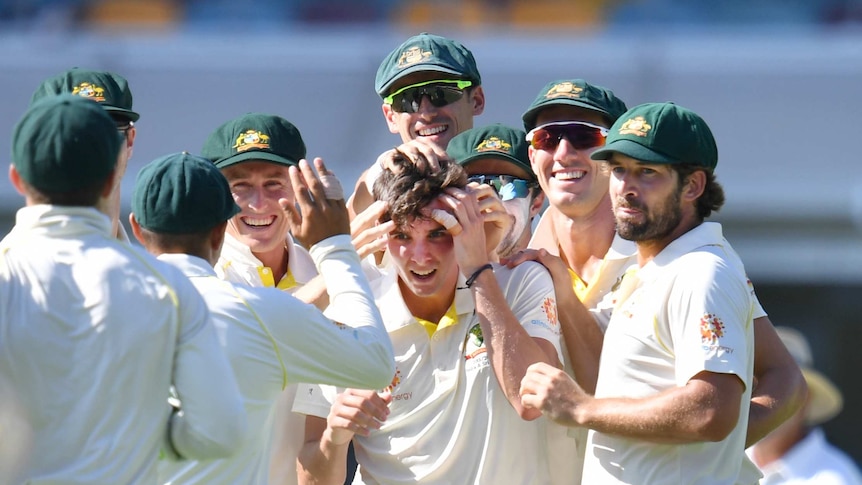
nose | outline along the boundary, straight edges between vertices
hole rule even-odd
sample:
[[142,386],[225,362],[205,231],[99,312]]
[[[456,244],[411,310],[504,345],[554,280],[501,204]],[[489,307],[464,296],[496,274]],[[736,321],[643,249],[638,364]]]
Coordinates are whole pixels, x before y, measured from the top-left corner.
[[431,254],[429,245],[426,241],[422,240],[418,240],[413,242],[411,249],[411,259],[417,263],[424,264],[431,260]]
[[588,159],[588,151],[575,148],[565,136],[561,136],[558,144],[554,152],[555,160],[562,160],[576,158],[584,158]]
[[434,112],[437,108],[431,103],[429,95],[423,94],[418,101],[414,101],[414,103],[418,103],[418,108],[416,111],[417,114],[426,114]]
[[258,187],[249,191],[247,198],[248,205],[251,209],[256,210],[262,210],[266,203],[266,198],[263,192],[263,188]]

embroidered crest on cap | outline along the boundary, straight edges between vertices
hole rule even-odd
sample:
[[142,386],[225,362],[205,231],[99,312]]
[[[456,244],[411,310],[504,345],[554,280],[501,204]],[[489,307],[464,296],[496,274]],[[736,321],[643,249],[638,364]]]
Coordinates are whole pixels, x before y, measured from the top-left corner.
[[564,97],[571,98],[580,98],[580,94],[583,90],[583,88],[576,86],[570,82],[557,83],[545,94],[545,98],[548,99]]
[[723,323],[716,315],[709,313],[702,315],[700,322],[700,330],[703,343],[709,343],[715,345],[718,341],[718,339],[724,336],[725,327]]
[[511,152],[511,143],[510,143],[495,136],[493,136],[488,139],[483,140],[475,149],[478,152],[496,151],[500,152],[509,153]]
[[266,149],[270,149],[269,141],[270,137],[256,130],[250,129],[241,134],[240,134],[232,148],[236,148],[237,152],[242,152],[253,148]]
[[398,68],[404,68],[410,65],[425,61],[432,56],[432,51],[422,51],[420,47],[411,47],[401,53],[397,65]]
[[83,82],[72,89],[72,94],[87,98],[99,102],[105,102],[104,93],[104,88],[88,82]]
[[619,135],[628,134],[642,137],[646,137],[652,126],[646,122],[646,120],[641,116],[637,116],[637,117],[630,119],[623,123],[619,130]]

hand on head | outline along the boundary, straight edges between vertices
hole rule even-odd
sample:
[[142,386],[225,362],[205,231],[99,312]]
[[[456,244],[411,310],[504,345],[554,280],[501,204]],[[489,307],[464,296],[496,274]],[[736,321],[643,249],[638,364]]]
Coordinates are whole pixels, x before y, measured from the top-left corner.
[[356,216],[351,222],[351,235],[353,244],[359,254],[360,258],[364,258],[368,255],[385,249],[388,239],[388,234],[395,229],[395,223],[391,220],[377,225],[377,222],[386,210],[387,206],[386,202],[382,201],[376,201],[365,210]]

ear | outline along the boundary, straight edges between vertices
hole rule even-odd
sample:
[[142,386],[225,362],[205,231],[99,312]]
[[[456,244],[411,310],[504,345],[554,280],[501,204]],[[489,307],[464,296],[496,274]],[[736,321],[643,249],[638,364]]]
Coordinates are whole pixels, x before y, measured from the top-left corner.
[[683,181],[684,185],[682,189],[681,196],[683,200],[693,203],[704,193],[707,178],[705,170],[697,170],[689,175],[686,180]]
[[397,123],[397,119],[398,113],[394,111],[390,105],[384,103],[381,107],[385,119],[387,124],[388,128],[392,134],[399,134],[399,129]]
[[480,115],[483,113],[485,105],[485,97],[483,87],[480,85],[470,90],[470,100],[472,104],[473,110],[473,115],[476,116]]
[[545,196],[544,192],[540,188],[538,193],[533,199],[531,203],[530,210],[530,216],[531,220],[539,214],[544,204]]
[[127,132],[126,139],[126,147],[129,152],[128,158],[132,158],[134,144],[136,137],[136,127],[132,126]]
[[129,223],[132,229],[133,234],[138,241],[140,243],[146,247],[145,241],[144,240],[141,227],[137,221],[135,217],[134,213],[129,213]]
[[21,195],[26,197],[26,193],[24,184],[22,179],[14,164],[10,164],[8,176],[10,181],[15,188],[17,192]]

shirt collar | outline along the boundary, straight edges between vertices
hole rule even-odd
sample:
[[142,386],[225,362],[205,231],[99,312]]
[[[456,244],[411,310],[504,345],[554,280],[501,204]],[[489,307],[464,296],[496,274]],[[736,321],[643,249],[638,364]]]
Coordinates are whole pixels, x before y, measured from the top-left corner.
[[720,223],[704,222],[690,230],[673,241],[667,246],[652,260],[639,270],[638,275],[642,281],[649,279],[651,274],[661,268],[666,266],[681,256],[704,246],[718,246],[722,247],[727,243],[723,237]]
[[105,214],[92,207],[68,206],[62,206],[42,204],[20,208],[16,214],[16,230],[27,230],[59,235],[79,233],[83,230],[97,232],[110,236],[111,230],[111,222],[109,217]]
[[217,276],[214,268],[205,260],[199,257],[186,254],[174,253],[166,253],[158,256],[158,259],[164,261],[181,270],[182,273],[188,277]]
[[[390,331],[412,324],[419,324],[405,304],[398,282],[398,273],[393,264],[381,277],[378,296],[376,300],[386,327]],[[456,289],[454,302],[455,308],[459,316],[474,313],[475,305],[470,289]],[[459,272],[456,288],[466,288],[466,278]]]

